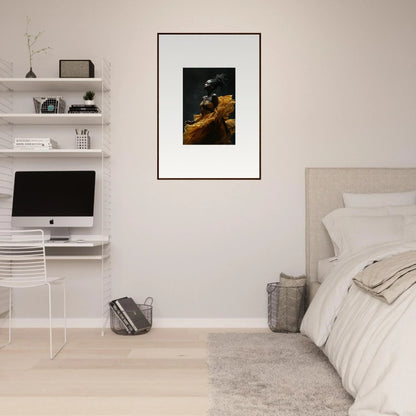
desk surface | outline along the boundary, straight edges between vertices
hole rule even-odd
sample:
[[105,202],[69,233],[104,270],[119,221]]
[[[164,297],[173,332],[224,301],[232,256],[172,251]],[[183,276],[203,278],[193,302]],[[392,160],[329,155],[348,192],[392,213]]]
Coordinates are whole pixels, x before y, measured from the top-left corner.
[[67,248],[74,247],[95,247],[105,245],[109,243],[106,241],[93,241],[79,240],[71,241],[73,240],[65,241],[52,241],[48,240],[50,241],[45,241],[45,247],[49,248],[50,247],[63,247]]

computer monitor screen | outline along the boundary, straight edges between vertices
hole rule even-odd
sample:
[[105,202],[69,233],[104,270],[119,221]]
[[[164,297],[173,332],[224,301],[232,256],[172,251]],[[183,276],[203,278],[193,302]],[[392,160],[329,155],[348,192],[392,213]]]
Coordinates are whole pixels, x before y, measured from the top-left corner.
[[12,212],[12,226],[31,227],[89,227],[93,226],[95,182],[96,171],[15,171]]

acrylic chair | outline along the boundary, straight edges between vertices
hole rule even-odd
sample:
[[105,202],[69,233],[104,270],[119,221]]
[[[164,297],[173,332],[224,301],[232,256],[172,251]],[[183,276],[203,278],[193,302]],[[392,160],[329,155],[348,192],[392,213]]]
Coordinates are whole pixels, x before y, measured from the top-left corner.
[[[1,348],[11,343],[12,321],[12,290],[15,288],[28,288],[46,285],[48,287],[49,303],[49,324],[50,346],[50,358],[53,359],[62,349],[66,343],[67,339],[66,334],[66,306],[65,279],[60,277],[47,277],[45,250],[44,234],[42,230],[0,230],[0,287],[4,287],[9,288],[9,304],[8,319],[9,327],[8,342],[0,347]],[[63,297],[64,341],[57,351],[53,353],[52,318],[52,293],[51,284],[63,284]]]

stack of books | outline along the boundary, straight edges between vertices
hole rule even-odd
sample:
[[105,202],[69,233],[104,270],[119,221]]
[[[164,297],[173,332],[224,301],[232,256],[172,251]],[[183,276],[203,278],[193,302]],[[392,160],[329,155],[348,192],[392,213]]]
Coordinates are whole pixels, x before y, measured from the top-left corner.
[[109,303],[111,309],[117,316],[124,327],[128,334],[133,335],[141,333],[147,331],[151,328],[151,324],[140,309],[132,298],[128,297],[122,297],[124,298],[115,299]]
[[14,150],[33,151],[45,150],[46,151],[57,148],[57,144],[54,139],[48,138],[15,138],[14,143]]
[[71,105],[68,111],[68,113],[98,113],[100,112],[99,108],[95,105],[76,104],[72,104],[74,105]]

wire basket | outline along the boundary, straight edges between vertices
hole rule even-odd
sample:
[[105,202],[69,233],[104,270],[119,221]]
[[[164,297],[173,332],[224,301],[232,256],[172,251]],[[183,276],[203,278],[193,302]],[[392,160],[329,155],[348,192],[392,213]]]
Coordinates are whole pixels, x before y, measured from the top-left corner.
[[305,313],[306,287],[304,278],[292,278],[293,282],[290,282],[290,278],[283,283],[281,274],[281,282],[273,282],[267,284],[268,302],[268,325],[271,331],[276,332],[299,332],[301,322]]
[[60,113],[64,113],[66,104],[62,96],[56,96],[52,97],[33,97],[33,100],[35,109],[35,113],[52,114]]
[[152,326],[152,322],[153,298],[148,296],[145,300],[144,304],[136,304],[145,317],[150,325],[142,330],[138,332],[130,334],[126,329],[124,325],[118,315],[117,315],[110,306],[110,324],[111,330],[115,333],[119,335],[140,335],[149,332]]

